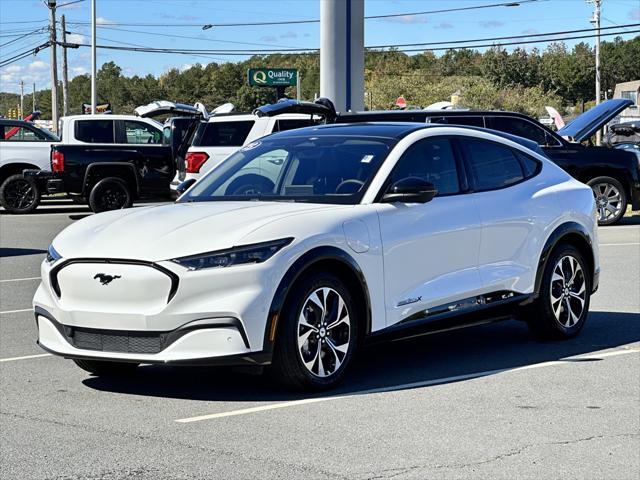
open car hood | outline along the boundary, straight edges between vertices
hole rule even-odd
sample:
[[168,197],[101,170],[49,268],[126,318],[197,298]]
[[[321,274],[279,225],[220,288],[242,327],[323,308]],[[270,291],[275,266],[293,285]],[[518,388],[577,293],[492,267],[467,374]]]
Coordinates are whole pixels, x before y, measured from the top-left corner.
[[580,115],[564,127],[557,131],[558,134],[572,141],[581,142],[590,138],[598,130],[629,106],[633,104],[632,100],[622,99],[611,99],[603,102]]
[[209,116],[204,105],[199,102],[193,105],[179,103],[163,100],[159,100],[136,108],[134,112],[137,116],[144,117],[153,117],[167,114],[176,115],[176,114],[190,116],[201,116],[206,119]]

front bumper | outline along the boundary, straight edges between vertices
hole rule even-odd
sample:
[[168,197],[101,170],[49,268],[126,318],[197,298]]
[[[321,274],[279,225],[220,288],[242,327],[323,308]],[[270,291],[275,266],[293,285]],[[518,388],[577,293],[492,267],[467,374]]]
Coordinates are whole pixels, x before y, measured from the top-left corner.
[[267,352],[250,352],[246,335],[240,322],[233,318],[220,318],[191,322],[169,332],[146,332],[79,328],[67,326],[60,323],[48,312],[36,306],[35,315],[38,332],[38,345],[46,351],[65,358],[98,360],[150,364],[215,365],[264,365],[270,363],[271,355]]
[[52,194],[65,192],[64,182],[60,175],[53,172],[41,170],[26,170],[22,173],[27,177],[29,177],[35,180],[41,190],[45,193]]

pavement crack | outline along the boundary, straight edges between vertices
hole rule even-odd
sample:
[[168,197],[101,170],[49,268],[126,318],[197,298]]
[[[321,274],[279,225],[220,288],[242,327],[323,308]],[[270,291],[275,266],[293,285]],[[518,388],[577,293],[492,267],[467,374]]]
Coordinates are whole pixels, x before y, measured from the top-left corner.
[[[91,430],[92,432],[111,435],[122,436],[137,440],[154,442],[164,445],[170,444],[173,446],[189,449],[196,449],[208,454],[227,456],[245,463],[247,459],[280,467],[299,472],[307,478],[311,475],[321,476],[328,479],[332,479],[348,480],[349,477],[333,472],[318,468],[312,465],[297,463],[291,463],[264,457],[253,455],[249,455],[245,452],[239,452],[178,441],[174,439],[160,438],[153,436],[133,433],[126,431],[122,431],[55,420],[36,417],[10,412],[0,411],[0,415],[8,417],[70,428],[79,429],[83,431]],[[50,480],[57,480],[64,477],[50,477]],[[107,474],[111,472],[103,472]]]
[[386,480],[394,478],[416,470],[425,469],[460,469],[497,462],[507,458],[519,455],[530,449],[543,446],[560,445],[568,445],[591,441],[596,439],[626,437],[639,437],[640,433],[636,432],[630,432],[611,435],[597,435],[581,438],[561,441],[545,442],[525,445],[507,452],[503,453],[478,461],[465,463],[443,464],[435,464],[431,463],[414,465],[406,467],[400,467],[378,471],[371,476],[368,474],[361,478],[368,480]]

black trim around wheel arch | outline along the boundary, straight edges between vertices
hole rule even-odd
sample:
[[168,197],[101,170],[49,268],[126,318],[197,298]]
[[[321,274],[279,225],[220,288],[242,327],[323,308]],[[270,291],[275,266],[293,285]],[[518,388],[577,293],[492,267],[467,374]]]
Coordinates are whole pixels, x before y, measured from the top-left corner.
[[[33,309],[36,322],[36,328],[38,328],[38,317],[43,317],[50,321],[53,325],[71,346],[75,347],[69,340],[69,332],[73,332],[73,330],[79,330],[97,333],[107,334],[116,332],[121,333],[125,332],[134,335],[147,335],[154,332],[163,337],[162,344],[162,348],[159,353],[188,333],[198,330],[231,327],[236,328],[240,334],[246,348],[250,348],[248,338],[243,325],[237,318],[230,317],[218,318],[199,319],[191,321],[175,329],[167,331],[131,331],[102,329],[78,327],[64,325],[59,322],[46,310],[37,306]],[[224,357],[210,357],[203,359],[207,362],[217,359],[255,355],[253,354],[242,354]],[[68,358],[76,358],[97,359],[89,355],[72,356]],[[140,360],[141,363],[175,363],[164,361],[150,362],[148,359]],[[39,343],[40,347],[48,351],[52,351],[44,346]],[[101,352],[109,352],[102,350],[90,350]],[[262,360],[270,360],[270,355],[267,359],[266,357]],[[126,352],[111,352],[114,353],[128,353]],[[176,364],[183,361],[175,361]],[[63,356],[67,357],[66,353]],[[127,360],[131,362],[134,360]]]
[[[96,162],[88,165],[84,176],[83,185],[81,194],[83,195],[88,194],[87,187],[89,183],[90,174],[98,167],[125,167],[131,170],[135,183],[135,193],[138,197],[140,194],[140,183],[136,169],[131,163],[125,162]],[[139,156],[141,155],[136,149],[131,151]]]
[[585,241],[591,250],[591,265],[592,294],[598,289],[598,282],[599,272],[595,271],[595,261],[593,251],[593,241],[587,229],[583,226],[575,222],[567,222],[557,227],[548,238],[542,250],[537,269],[534,290],[536,296],[539,295],[544,271],[550,254],[553,250],[562,240],[566,236],[572,234],[577,234]]
[[310,267],[319,262],[326,260],[339,261],[353,272],[356,276],[364,293],[365,301],[366,322],[365,335],[371,333],[371,305],[369,291],[364,274],[356,261],[345,251],[336,247],[328,246],[322,246],[310,250],[297,259],[282,278],[272,301],[265,328],[263,344],[263,351],[272,352],[279,317],[289,293],[298,278]]
[[77,258],[60,261],[60,263],[52,268],[49,274],[51,287],[59,299],[61,297],[61,293],[57,278],[58,271],[71,264],[80,263],[113,264],[117,264],[145,266],[153,268],[163,273],[169,277],[171,281],[171,286],[167,301],[168,304],[176,293],[178,288],[179,280],[178,275],[164,267],[161,266],[156,263],[148,261],[125,259],[95,258]]

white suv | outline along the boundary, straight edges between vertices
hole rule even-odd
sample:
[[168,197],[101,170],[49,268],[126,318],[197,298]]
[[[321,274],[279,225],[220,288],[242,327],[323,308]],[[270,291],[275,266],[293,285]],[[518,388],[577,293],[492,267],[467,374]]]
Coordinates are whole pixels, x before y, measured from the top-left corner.
[[219,164],[232,153],[257,139],[273,133],[314,125],[318,120],[310,115],[298,114],[284,114],[276,116],[259,116],[255,114],[224,114],[212,116],[195,131],[191,145],[188,149],[184,161],[178,160],[178,172],[175,184],[192,178],[196,179]]
[[[171,364],[270,365],[277,378],[298,389],[330,388],[343,378],[363,342],[378,338],[448,330],[516,315],[526,321],[537,336],[563,339],[577,335],[586,322],[591,294],[597,289],[600,273],[593,192],[546,158],[532,141],[483,129],[410,123],[328,125],[292,130],[253,141],[202,178],[174,204],[101,213],[76,222],[56,237],[42,266],[42,281],[33,299],[41,348],[74,361],[82,368],[97,375],[125,374],[141,364]],[[237,193],[243,183],[256,186],[255,175],[263,176],[260,186]]]

